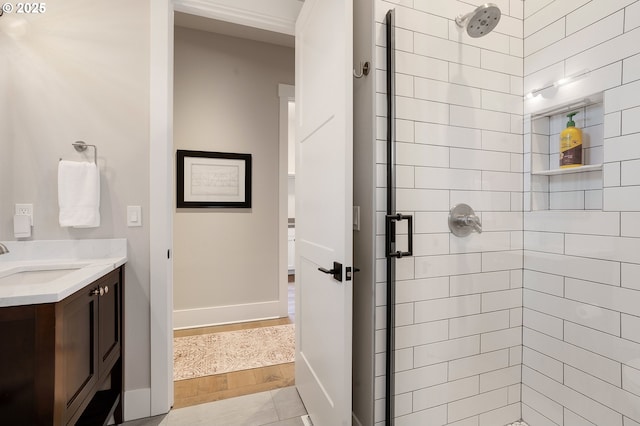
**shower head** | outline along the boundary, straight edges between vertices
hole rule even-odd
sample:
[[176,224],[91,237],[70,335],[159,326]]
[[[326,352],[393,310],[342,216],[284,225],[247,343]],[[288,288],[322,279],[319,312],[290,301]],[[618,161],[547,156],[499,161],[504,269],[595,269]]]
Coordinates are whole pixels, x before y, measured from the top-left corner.
[[455,20],[457,25],[462,28],[466,27],[467,32],[470,37],[476,38],[484,36],[493,30],[497,25],[501,17],[501,11],[494,3],[487,3],[478,7],[472,12],[465,15],[459,15]]

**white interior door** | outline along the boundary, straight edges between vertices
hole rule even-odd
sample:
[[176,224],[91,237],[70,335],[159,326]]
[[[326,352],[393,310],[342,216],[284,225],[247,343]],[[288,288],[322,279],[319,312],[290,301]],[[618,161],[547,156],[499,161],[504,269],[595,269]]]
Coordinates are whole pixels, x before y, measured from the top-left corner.
[[[296,385],[314,426],[351,425],[352,355],[352,281],[348,280],[352,265],[353,134],[352,45],[352,0],[306,0],[296,23],[296,245]],[[336,280],[333,275],[321,272],[318,268],[332,269],[335,261],[341,264],[342,281]]]

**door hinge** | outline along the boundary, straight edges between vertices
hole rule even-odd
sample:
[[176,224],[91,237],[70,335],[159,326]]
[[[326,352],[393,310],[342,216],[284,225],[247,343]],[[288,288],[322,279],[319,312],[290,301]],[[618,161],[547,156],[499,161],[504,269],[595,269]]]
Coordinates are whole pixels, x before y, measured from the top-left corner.
[[360,231],[360,206],[353,206],[353,230],[356,231]]

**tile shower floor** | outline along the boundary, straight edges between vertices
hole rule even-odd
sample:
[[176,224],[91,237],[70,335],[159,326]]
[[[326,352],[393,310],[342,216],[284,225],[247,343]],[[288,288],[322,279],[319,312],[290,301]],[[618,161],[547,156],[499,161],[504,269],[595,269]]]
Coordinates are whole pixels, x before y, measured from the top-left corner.
[[218,426],[304,426],[300,416],[307,415],[306,410],[294,386],[248,395],[172,410],[166,415],[126,422],[123,426]]

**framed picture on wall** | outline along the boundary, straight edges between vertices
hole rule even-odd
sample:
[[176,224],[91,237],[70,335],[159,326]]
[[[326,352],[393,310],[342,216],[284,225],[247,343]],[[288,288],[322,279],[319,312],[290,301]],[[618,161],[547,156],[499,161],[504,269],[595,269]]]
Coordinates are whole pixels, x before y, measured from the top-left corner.
[[251,208],[251,181],[252,159],[251,154],[228,153],[184,150],[177,150],[177,208]]

